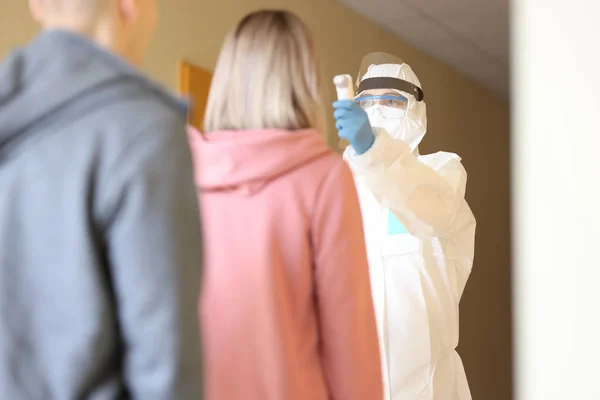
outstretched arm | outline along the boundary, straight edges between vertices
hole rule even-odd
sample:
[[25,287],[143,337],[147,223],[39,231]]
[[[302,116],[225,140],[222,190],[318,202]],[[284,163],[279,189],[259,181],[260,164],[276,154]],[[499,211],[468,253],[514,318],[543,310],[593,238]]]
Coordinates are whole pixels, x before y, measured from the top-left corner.
[[390,209],[411,234],[418,237],[432,237],[443,236],[449,232],[457,216],[464,198],[466,183],[466,173],[457,155],[448,155],[443,165],[436,169],[421,162],[411,153],[409,146],[405,142],[393,139],[382,130],[378,130],[373,147],[359,156],[349,147],[344,155],[351,167],[358,183],[368,187],[381,205]]

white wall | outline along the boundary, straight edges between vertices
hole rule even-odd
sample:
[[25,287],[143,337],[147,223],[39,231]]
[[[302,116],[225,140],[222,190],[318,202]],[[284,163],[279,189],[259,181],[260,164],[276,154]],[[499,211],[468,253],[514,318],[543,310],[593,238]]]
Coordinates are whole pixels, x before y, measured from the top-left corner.
[[515,79],[513,89],[513,194],[514,208],[515,288],[514,309],[516,313],[517,400],[585,400],[600,399],[600,92],[600,2],[596,0],[513,0],[513,42]]

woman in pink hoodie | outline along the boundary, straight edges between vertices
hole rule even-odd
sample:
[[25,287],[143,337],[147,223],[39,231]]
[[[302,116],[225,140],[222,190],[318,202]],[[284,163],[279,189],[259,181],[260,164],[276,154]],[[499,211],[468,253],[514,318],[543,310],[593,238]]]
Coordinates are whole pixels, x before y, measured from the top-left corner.
[[205,136],[190,128],[190,139],[196,166],[196,176],[205,235],[205,279],[200,305],[206,367],[206,392],[208,400],[378,400],[382,397],[379,351],[360,211],[352,176],[344,162],[327,148],[319,132],[323,114],[318,87],[318,68],[313,44],[306,26],[290,12],[262,11],[246,16],[225,41],[214,75],[205,118]]

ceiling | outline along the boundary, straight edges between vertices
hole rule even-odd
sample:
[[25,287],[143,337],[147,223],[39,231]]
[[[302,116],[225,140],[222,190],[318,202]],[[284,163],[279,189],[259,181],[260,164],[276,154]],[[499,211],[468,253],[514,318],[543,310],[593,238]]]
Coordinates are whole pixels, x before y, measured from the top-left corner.
[[390,30],[405,41],[450,65],[499,94],[508,98],[510,84],[509,79],[509,24],[510,0],[338,0],[350,8]]

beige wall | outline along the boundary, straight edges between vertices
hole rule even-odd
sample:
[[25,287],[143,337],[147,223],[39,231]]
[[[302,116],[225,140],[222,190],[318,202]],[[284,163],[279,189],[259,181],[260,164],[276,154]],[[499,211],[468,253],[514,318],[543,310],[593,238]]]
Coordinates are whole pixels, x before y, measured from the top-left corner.
[[[509,136],[509,110],[508,103],[449,67],[442,64],[332,0],[220,0],[212,1],[190,0],[160,0],[162,8],[162,22],[145,67],[154,76],[171,87],[176,87],[176,61],[182,57],[208,69],[213,69],[225,33],[247,12],[259,8],[286,8],[296,12],[308,23],[316,38],[326,85],[327,105],[333,100],[334,93],[329,82],[333,75],[341,73],[356,74],[363,55],[373,51],[384,51],[396,54],[411,64],[424,86],[429,113],[429,132],[421,148],[424,153],[442,150],[455,152],[462,156],[469,175],[468,200],[478,220],[478,233],[476,249],[476,263],[461,306],[461,350],[475,399],[504,400],[511,398],[510,347],[509,218],[508,144]],[[36,30],[27,15],[24,0],[0,0],[0,55],[4,55],[13,44],[25,42]],[[329,141],[333,146],[337,144],[330,124]]]

